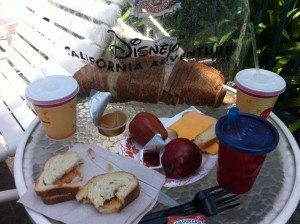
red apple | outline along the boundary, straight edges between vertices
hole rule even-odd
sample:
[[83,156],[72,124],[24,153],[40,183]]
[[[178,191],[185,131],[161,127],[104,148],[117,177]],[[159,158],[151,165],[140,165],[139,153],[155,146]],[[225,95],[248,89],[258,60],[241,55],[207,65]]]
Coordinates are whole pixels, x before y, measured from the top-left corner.
[[179,179],[188,177],[200,167],[202,160],[202,156],[197,145],[188,139],[184,138],[176,138],[178,139],[171,140],[166,146],[163,153],[161,161],[164,170],[166,175],[166,177]]
[[168,133],[167,131],[161,122],[155,115],[148,112],[140,112],[135,116],[129,124],[129,131],[132,138],[137,142],[143,146],[149,141],[152,139],[155,134],[160,134],[163,140],[164,140],[168,137]]

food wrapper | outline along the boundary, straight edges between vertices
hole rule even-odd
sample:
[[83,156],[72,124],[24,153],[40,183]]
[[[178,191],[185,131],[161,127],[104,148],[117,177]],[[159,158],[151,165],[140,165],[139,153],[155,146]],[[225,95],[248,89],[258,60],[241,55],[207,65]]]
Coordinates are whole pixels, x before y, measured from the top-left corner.
[[112,153],[107,150],[95,145],[89,145],[77,144],[69,150],[75,152],[76,152],[84,159],[84,163],[80,167],[80,169],[83,174],[83,185],[94,176],[104,173],[119,171],[126,171],[135,175],[139,180],[141,187],[140,196],[124,208],[120,213],[104,214],[100,214],[93,205],[89,205],[73,200],[52,205],[48,205],[44,204],[39,196],[38,197],[34,190],[34,186],[30,186],[27,192],[21,196],[19,202],[25,206],[50,218],[66,223],[70,223],[74,224],[79,223],[109,223],[113,224],[126,223],[137,223],[155,204],[159,195],[165,179],[165,176],[136,162],[131,159]]
[[[228,92],[224,86],[228,81],[232,81],[235,75],[243,66],[243,59],[246,55],[247,27],[250,13],[248,1],[244,0],[233,1],[225,0],[220,3],[212,0],[190,1],[178,0],[174,1],[166,0],[155,1],[145,0],[120,0],[116,1],[109,1],[106,5],[97,7],[107,9],[110,13],[95,15],[80,11],[77,16],[95,21],[95,33],[100,36],[94,40],[87,38],[90,42],[90,46],[101,49],[92,51],[88,49],[82,50],[86,64],[74,73],[74,78],[78,81],[80,88],[79,96],[87,96],[92,88],[104,92],[111,91],[114,100],[121,102],[136,101],[154,103],[163,102],[169,105],[181,104],[218,106],[222,104]],[[90,33],[94,33],[92,28]]]
[[206,224],[205,217],[206,216],[200,215],[196,216],[169,216],[168,219],[168,224],[188,224],[186,223],[195,224]]
[[90,94],[89,106],[90,114],[92,118],[94,125],[97,126],[98,124],[98,118],[101,117],[105,110],[108,104],[112,97],[111,93],[109,92],[101,92],[94,90],[92,90]]
[[[146,166],[146,158],[147,154],[152,156],[156,154],[158,158],[154,159],[156,158],[153,159],[158,161],[154,162],[155,163],[151,165],[151,168],[156,169],[162,168],[161,162],[161,158],[163,151],[164,148],[166,144],[166,142],[162,139],[160,134],[156,134],[142,149],[141,153],[140,154],[140,159]],[[150,165],[149,163],[148,167]]]

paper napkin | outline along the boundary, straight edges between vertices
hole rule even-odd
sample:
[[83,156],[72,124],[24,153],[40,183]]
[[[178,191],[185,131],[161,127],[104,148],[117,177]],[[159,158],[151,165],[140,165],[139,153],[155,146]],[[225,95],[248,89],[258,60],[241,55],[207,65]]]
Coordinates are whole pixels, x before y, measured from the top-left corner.
[[146,213],[152,209],[156,202],[165,180],[165,176],[156,171],[143,166],[139,162],[111,152],[98,146],[94,145],[77,144],[69,150],[75,152],[76,152],[84,159],[84,163],[79,167],[84,176],[83,179],[83,185],[94,176],[104,173],[119,171],[126,171],[134,174],[139,180],[141,187],[141,192],[139,197],[123,209],[120,213],[104,214],[99,213],[92,205],[83,204],[74,200],[51,205],[44,204],[40,198],[34,191],[34,186],[31,186],[25,194],[20,198],[19,202],[25,206],[35,211],[53,219],[67,223],[75,224],[76,223],[103,223],[118,224],[122,223],[126,224],[133,223],[137,223]]

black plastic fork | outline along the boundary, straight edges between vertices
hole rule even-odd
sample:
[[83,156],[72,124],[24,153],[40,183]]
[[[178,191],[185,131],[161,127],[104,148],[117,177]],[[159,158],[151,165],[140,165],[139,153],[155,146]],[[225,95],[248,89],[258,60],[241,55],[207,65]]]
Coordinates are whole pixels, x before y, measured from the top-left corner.
[[211,188],[198,192],[195,196],[193,200],[187,203],[161,211],[155,212],[145,216],[140,220],[139,224],[163,224],[167,223],[167,217],[171,215],[178,215],[182,216],[200,213],[207,216],[212,216],[235,207],[242,203],[231,203],[239,199],[239,195],[233,195],[231,191],[227,189],[223,189],[224,186],[216,186]]

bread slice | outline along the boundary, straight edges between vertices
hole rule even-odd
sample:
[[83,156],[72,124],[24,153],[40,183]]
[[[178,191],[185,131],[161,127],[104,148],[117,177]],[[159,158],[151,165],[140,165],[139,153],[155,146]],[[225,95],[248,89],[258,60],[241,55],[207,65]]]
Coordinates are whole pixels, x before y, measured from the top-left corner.
[[58,203],[66,201],[75,199],[74,194],[71,192],[69,193],[58,195],[43,197],[41,197],[41,198],[44,203],[49,205]]
[[87,64],[84,66],[74,74],[74,78],[78,83],[79,87],[80,85],[80,90],[78,94],[80,96],[89,96],[91,90],[96,88],[94,77],[94,73],[99,69],[95,69],[95,66],[92,64]]
[[162,86],[165,72],[165,65],[160,63],[164,58],[160,56],[146,56],[142,57],[134,58],[129,58],[125,59],[125,64],[131,65],[131,69],[120,73],[116,82],[117,100],[121,102],[125,102],[133,100],[144,102],[157,103],[158,101]]
[[214,143],[218,140],[217,139],[215,132],[216,121],[218,120],[212,117],[211,118],[213,121],[213,123],[206,131],[199,135],[195,137],[194,142],[200,149],[203,148],[205,148]]
[[138,197],[140,193],[140,185],[138,180],[133,174],[126,172],[120,171],[122,172],[117,172],[102,174],[94,177],[77,193],[76,198],[78,201],[82,201],[84,203],[92,203],[95,207],[100,213],[110,213],[119,212],[127,205]]
[[187,61],[178,59],[173,66],[165,66],[163,56],[143,56],[135,58],[127,58],[121,61],[113,61],[113,64],[117,64],[115,69],[111,64],[104,68],[100,68],[95,64],[88,64],[75,73],[74,77],[77,81],[80,87],[79,96],[88,96],[92,88],[99,91],[110,91],[117,102],[126,102],[134,100],[142,102],[157,103],[160,101],[173,105],[181,104],[185,103],[191,105],[204,105],[217,106],[221,104],[227,91],[221,89],[226,78],[219,71],[210,66],[191,60]]
[[42,171],[37,178],[35,182],[35,191],[43,200],[45,202],[52,201],[50,202],[55,203],[60,202],[66,200],[74,199],[77,192],[82,186],[81,182],[82,178],[82,175],[78,168],[83,161],[76,152],[67,152],[58,154],[48,159],[45,163]]

